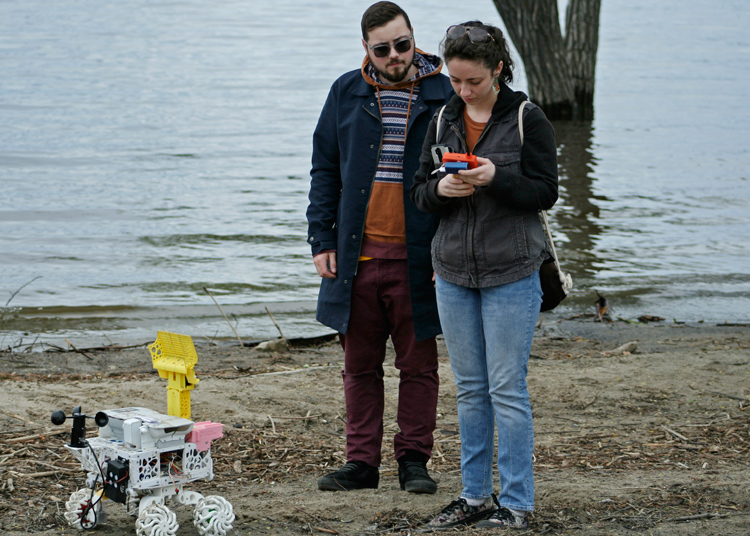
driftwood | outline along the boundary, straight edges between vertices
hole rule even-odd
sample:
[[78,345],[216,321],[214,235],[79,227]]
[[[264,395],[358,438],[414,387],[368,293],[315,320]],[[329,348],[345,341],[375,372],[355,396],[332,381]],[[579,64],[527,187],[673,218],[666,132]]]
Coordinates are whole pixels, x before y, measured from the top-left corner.
[[77,349],[68,339],[64,339],[76,353],[83,355],[90,360],[93,360],[93,357],[87,354],[85,351]]
[[46,438],[46,437],[59,435],[64,434],[69,432],[69,429],[59,429],[57,430],[53,430],[33,435],[14,438],[7,440],[6,439],[6,443],[11,444]]
[[626,355],[634,353],[637,349],[637,342],[633,341],[624,344],[614,349],[614,350],[602,352],[604,356],[605,355],[611,356],[622,355]]
[[0,409],[0,413],[1,412],[7,416],[21,421],[27,424],[34,426],[38,426],[37,424],[24,418],[16,414],[7,411],[2,409]]
[[282,339],[286,340],[286,338],[283,332],[270,311],[266,305],[265,309],[278,331]]

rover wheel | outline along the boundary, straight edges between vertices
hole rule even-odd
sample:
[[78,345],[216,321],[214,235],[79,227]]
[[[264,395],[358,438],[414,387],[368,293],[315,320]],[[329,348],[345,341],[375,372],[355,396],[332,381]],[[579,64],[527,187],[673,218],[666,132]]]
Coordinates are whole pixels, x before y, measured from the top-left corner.
[[69,499],[65,505],[66,510],[64,516],[70,527],[81,530],[94,528],[98,521],[102,508],[101,495],[94,493],[92,497],[92,490],[88,488],[83,488],[71,494]]
[[194,524],[201,536],[225,536],[232,528],[235,517],[231,503],[220,496],[213,495],[202,498],[196,505],[193,512]]
[[136,532],[137,536],[175,536],[179,526],[175,513],[170,510],[165,504],[155,502],[142,511],[136,520]]

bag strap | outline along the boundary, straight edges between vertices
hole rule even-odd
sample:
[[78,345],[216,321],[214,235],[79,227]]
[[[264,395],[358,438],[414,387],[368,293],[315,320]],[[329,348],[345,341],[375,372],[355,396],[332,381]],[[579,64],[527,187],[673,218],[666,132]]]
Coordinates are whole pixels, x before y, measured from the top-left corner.
[[518,118],[518,125],[521,144],[522,146],[524,141],[523,120],[523,112],[525,107],[530,101],[526,100],[521,103],[519,107]]
[[[548,243],[551,249],[552,256],[555,264],[558,268],[558,274],[566,295],[572,287],[572,277],[568,274],[564,274],[559,268],[559,262],[558,258],[552,237],[546,211],[541,209],[539,212],[545,231]],[[524,141],[523,122],[523,114],[525,106],[530,102],[526,100],[519,105],[518,126],[521,144],[522,146]]]
[[550,246],[552,255],[555,263],[559,266],[558,258],[552,237],[549,228],[549,224],[546,212],[545,210],[540,210],[540,215],[543,222],[548,242]]
[[[549,244],[551,248],[553,257],[556,264],[559,264],[558,259],[552,238],[549,228],[548,218],[545,210],[540,210],[539,212],[544,225],[546,236]],[[521,144],[522,146],[524,141],[523,120],[523,114],[525,106],[530,102],[526,100],[520,104],[518,114],[518,127]]]
[[436,143],[439,143],[440,135],[440,129],[442,118],[443,113],[446,106],[445,104],[439,111],[437,120],[436,135]]

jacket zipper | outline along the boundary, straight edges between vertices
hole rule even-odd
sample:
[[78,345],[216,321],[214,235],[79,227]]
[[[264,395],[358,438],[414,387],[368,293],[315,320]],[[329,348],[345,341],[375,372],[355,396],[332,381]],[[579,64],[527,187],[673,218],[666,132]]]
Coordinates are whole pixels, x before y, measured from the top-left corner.
[[[472,249],[474,266],[475,282],[478,289],[479,285],[479,280],[480,278],[478,270],[478,264],[476,256],[476,245]],[[477,214],[474,195],[472,195],[470,200],[471,204],[472,213],[474,222],[473,229],[475,232],[476,226],[476,214]],[[480,143],[491,126],[491,117],[487,124],[481,133],[475,145],[475,149]],[[474,241],[471,242],[474,244]],[[472,238],[473,241],[473,235]]]
[[[472,220],[471,230],[467,232],[469,240],[466,242],[471,244],[471,256],[474,280],[474,284],[479,288],[479,279],[478,264],[476,256],[476,243],[474,239],[477,221],[476,220],[476,210],[474,194],[468,200],[469,209],[471,214]],[[464,151],[468,153],[468,145],[462,131],[460,133],[454,122],[454,124],[450,126],[463,145]],[[476,147],[484,137],[485,132],[489,129],[485,128],[480,135],[475,146]],[[468,274],[472,275],[472,270],[470,269]]]

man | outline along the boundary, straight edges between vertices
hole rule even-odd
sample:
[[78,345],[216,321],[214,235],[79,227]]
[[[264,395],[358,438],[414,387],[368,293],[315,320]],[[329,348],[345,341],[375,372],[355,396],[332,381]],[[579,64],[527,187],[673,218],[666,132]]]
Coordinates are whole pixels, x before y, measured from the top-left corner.
[[316,319],[339,332],[345,358],[343,377],[347,418],[347,462],[342,468],[319,479],[318,489],[335,491],[378,487],[384,404],[383,365],[389,335],[396,351],[395,364],[400,373],[397,435],[393,438],[401,489],[416,493],[435,493],[437,486],[425,469],[432,452],[438,390],[436,335],[440,333],[432,276],[430,246],[437,220],[417,210],[409,197],[428,123],[437,109],[446,103],[452,92],[448,78],[440,73],[442,60],[416,49],[413,29],[406,13],[393,2],[376,2],[362,16],[362,42],[366,55],[361,69],[344,74],[332,86],[315,131],[313,141],[308,238],[318,273],[322,278]]

